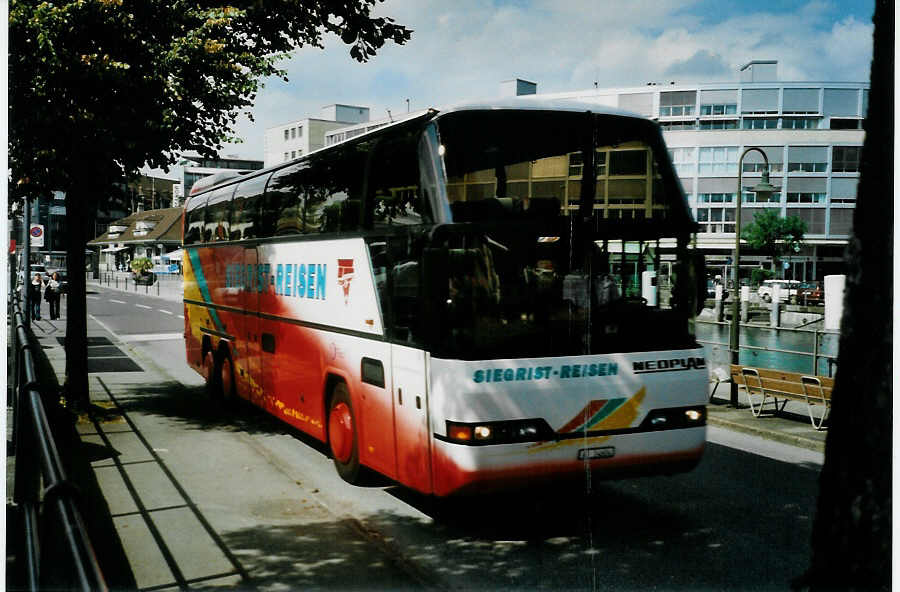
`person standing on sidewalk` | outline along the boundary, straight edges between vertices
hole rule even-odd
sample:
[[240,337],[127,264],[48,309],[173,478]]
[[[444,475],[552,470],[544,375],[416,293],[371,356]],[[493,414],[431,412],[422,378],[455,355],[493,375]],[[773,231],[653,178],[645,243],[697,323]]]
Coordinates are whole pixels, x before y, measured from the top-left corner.
[[43,284],[40,273],[36,273],[29,287],[29,300],[31,311],[31,320],[41,320],[41,295]]
[[47,282],[47,286],[45,292],[45,299],[49,302],[50,315],[50,319],[53,320],[59,319],[60,315],[60,285],[58,272],[54,272]]

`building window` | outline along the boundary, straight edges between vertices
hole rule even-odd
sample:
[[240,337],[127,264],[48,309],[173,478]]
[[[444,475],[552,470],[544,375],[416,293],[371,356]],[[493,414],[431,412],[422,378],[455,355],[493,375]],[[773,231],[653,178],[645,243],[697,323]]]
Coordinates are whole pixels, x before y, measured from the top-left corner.
[[737,114],[737,107],[736,103],[727,103],[725,104],[702,104],[700,107],[700,116],[726,115]]
[[836,173],[840,172],[847,173],[852,173],[859,172],[859,165],[860,161],[861,147],[855,146],[833,146],[832,163],[832,172]]
[[297,129],[297,136],[298,138],[302,138],[303,136],[303,128],[302,126],[298,126]]
[[[744,162],[742,166],[742,171],[745,173],[761,173],[766,170],[766,166],[764,162],[752,163],[754,162]],[[783,164],[779,162],[772,162],[770,161],[768,169],[770,173],[779,173],[783,172]]]
[[697,130],[697,125],[696,121],[668,121],[666,122],[660,122],[661,128],[665,131],[692,130]]
[[697,222],[700,224],[700,233],[734,233],[735,229],[735,208],[709,207],[698,207],[697,214]]
[[745,118],[742,123],[742,129],[777,129],[778,118]]
[[290,157],[288,152],[285,152],[284,155],[284,159],[285,161],[289,160]]
[[788,169],[789,172],[803,172],[812,173],[810,172],[823,173],[827,171],[827,163],[823,162],[789,162]]
[[764,199],[760,198],[758,194],[750,189],[749,187],[745,187],[742,196],[742,203],[780,203],[781,199],[781,192],[773,192],[771,195]]
[[787,203],[825,203],[826,193],[797,192],[787,192]]
[[734,193],[700,193],[698,196],[698,203],[733,203],[734,199]]
[[862,119],[844,118],[831,118],[829,124],[830,129],[835,130],[846,130],[861,129],[862,123]]
[[738,151],[737,147],[701,147],[699,153],[699,173],[703,175],[737,175],[737,170]]
[[659,115],[662,117],[672,117],[693,116],[696,103],[696,91],[676,91],[672,92],[664,92],[660,93],[660,110]]
[[684,147],[680,148],[670,148],[670,154],[672,161],[675,166],[678,175],[682,177],[688,177],[693,176],[696,172],[696,148],[692,147]]
[[819,118],[792,118],[786,117],[782,119],[782,129],[818,129],[819,123]]
[[291,159],[296,158],[296,151],[291,151]]
[[737,120],[715,120],[713,121],[701,121],[699,125],[700,130],[723,130],[738,129]]
[[291,139],[295,139],[297,135],[297,129],[295,128],[291,128]]
[[286,142],[289,138],[290,131],[289,129],[285,129],[284,132],[284,139]]

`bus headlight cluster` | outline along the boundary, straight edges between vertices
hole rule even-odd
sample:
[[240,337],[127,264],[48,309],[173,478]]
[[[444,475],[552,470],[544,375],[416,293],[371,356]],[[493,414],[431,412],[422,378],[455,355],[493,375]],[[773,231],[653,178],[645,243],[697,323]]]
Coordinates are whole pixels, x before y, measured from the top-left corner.
[[535,441],[553,438],[553,432],[547,423],[542,419],[525,419],[508,421],[476,423],[466,423],[447,421],[447,437],[451,442],[473,445],[509,443]]

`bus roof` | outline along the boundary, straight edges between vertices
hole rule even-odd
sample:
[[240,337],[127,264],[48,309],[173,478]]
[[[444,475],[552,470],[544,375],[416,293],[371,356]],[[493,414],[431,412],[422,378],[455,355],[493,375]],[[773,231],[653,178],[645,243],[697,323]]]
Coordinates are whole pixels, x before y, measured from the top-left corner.
[[355,143],[383,134],[393,129],[418,120],[437,119],[450,114],[471,111],[539,111],[575,113],[579,112],[632,118],[652,123],[651,119],[639,114],[595,103],[556,99],[547,99],[529,96],[505,97],[481,101],[469,101],[452,104],[441,109],[431,108],[417,114],[400,118],[385,125],[353,137],[310,152],[300,157],[259,170],[219,179],[197,192],[192,191],[190,197],[185,202],[185,208],[194,197],[202,196],[212,189],[282,169],[310,156],[337,146]]

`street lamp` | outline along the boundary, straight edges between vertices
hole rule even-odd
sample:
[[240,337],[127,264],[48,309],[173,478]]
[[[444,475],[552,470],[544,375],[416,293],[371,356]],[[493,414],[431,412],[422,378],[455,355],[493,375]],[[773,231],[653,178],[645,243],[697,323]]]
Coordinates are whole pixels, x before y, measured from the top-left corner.
[[[740,248],[742,188],[742,163],[745,156],[752,151],[758,152],[763,156],[764,166],[760,182],[751,189],[759,197],[758,201],[767,201],[776,190],[769,182],[769,165],[767,156],[761,148],[753,147],[747,147],[741,155],[738,164],[738,176],[735,221],[735,242],[732,267],[734,298],[732,304],[732,313],[730,343],[731,363],[735,365],[739,365],[739,317],[741,293],[739,280]],[[730,394],[731,404],[734,408],[738,406],[738,383],[732,380]]]

